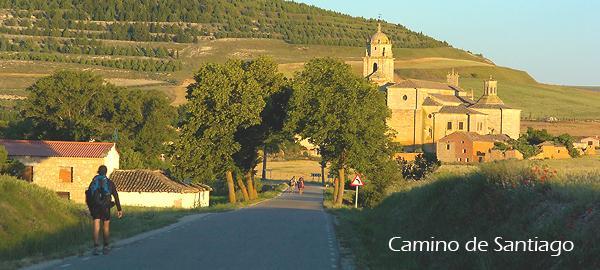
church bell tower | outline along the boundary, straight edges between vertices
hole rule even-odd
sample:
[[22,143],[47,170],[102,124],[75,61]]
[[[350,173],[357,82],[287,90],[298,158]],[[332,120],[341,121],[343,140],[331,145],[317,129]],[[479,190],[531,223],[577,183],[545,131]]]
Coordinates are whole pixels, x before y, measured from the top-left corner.
[[377,31],[371,38],[367,40],[367,46],[364,59],[363,57],[363,76],[369,78],[369,80],[379,85],[383,85],[394,81],[394,61],[392,49],[392,44],[389,38],[381,30],[381,25],[379,22]]

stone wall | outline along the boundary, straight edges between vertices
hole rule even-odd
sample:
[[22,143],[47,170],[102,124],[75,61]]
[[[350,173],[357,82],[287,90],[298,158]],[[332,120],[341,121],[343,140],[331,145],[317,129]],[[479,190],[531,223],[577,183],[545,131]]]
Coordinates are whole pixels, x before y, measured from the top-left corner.
[[[78,203],[85,203],[85,192],[94,176],[97,174],[98,166],[107,164],[104,158],[87,158],[41,157],[19,157],[13,157],[18,160],[26,166],[33,166],[33,183],[46,188],[59,192],[68,192],[70,199]],[[72,182],[63,182],[59,177],[61,167],[72,168]]]

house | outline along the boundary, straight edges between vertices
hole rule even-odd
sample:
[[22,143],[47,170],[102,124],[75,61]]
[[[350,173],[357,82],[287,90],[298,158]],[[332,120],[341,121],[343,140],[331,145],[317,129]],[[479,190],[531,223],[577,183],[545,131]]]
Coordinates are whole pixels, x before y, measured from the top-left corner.
[[510,159],[519,160],[523,160],[524,158],[523,154],[519,151],[514,149],[511,149],[503,151],[498,149],[491,149],[489,152],[489,158],[484,161],[488,161],[505,160]]
[[492,150],[495,146],[495,142],[503,142],[509,139],[508,135],[498,134],[494,134],[482,135],[475,132],[455,132],[440,139],[437,144],[436,147],[437,158],[442,162],[449,163],[469,163],[484,162],[494,160],[512,158],[518,158],[519,155],[513,151],[507,154],[494,152],[496,154],[492,156]]
[[567,148],[563,145],[557,144],[551,141],[547,141],[536,145],[540,149],[540,153],[530,158],[531,159],[567,159],[571,157]]
[[459,74],[453,70],[447,74],[445,82],[438,82],[405,78],[396,78],[395,68],[397,68],[392,49],[393,45],[389,37],[384,33],[379,25],[376,32],[367,40],[363,60],[363,76],[379,87],[386,97],[386,103],[391,112],[391,116],[387,121],[388,126],[395,131],[394,141],[399,142],[407,151],[421,149],[426,152],[436,152],[436,143],[443,137],[458,131],[478,133],[482,135],[491,134],[504,134],[514,139],[518,139],[520,134],[520,120],[521,110],[504,103],[498,94],[498,81],[491,78],[482,82],[483,89],[483,95],[477,98],[470,92],[460,87],[459,82]]
[[[595,155],[596,153],[596,148],[591,144],[587,142],[574,142],[573,145],[574,148],[578,151],[580,155]],[[592,143],[594,142],[589,141]]]
[[588,136],[590,137],[586,137],[579,139],[580,143],[583,143],[589,146],[591,146],[595,148],[599,148],[600,146],[600,136]]
[[106,142],[86,142],[18,140],[0,140],[0,144],[4,146],[8,153],[9,158],[17,160],[26,165],[22,178],[27,181],[47,188],[56,192],[60,196],[81,203],[85,203],[85,191],[96,174],[100,165],[106,165],[109,173],[119,168],[119,154],[114,143]]
[[165,207],[186,208],[205,207],[209,206],[209,194],[212,189],[206,185],[198,184],[188,184],[179,182],[171,179],[162,172],[157,170],[115,170],[109,177],[115,184],[119,193],[119,198],[122,205],[140,206],[149,207]]

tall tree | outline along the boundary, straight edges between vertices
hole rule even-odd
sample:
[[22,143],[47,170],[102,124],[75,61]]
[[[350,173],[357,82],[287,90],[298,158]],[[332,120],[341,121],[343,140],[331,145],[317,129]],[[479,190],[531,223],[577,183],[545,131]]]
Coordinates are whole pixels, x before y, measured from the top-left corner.
[[159,155],[166,152],[165,142],[172,141],[176,134],[172,124],[175,114],[175,109],[169,105],[169,101],[164,94],[151,91],[129,90],[117,87],[107,83],[100,77],[87,72],[60,71],[50,76],[39,80],[29,88],[30,94],[29,98],[23,102],[21,110],[26,122],[31,123],[30,134],[21,134],[20,138],[86,141],[92,140],[103,141],[116,141],[123,158],[122,168],[135,168],[144,167],[159,168],[164,166],[159,159]]
[[339,179],[338,194],[334,203],[338,206],[342,204],[344,188],[346,169],[351,168],[360,173],[365,172],[372,168],[377,159],[389,151],[390,141],[386,120],[389,115],[384,96],[376,87],[363,78],[354,74],[350,66],[337,59],[327,58],[312,59],[305,65],[305,69],[297,75],[293,85],[293,94],[290,104],[288,128],[293,130],[303,138],[307,138],[312,144],[320,146],[320,152],[325,162],[331,162],[333,168],[337,169]]
[[236,169],[233,155],[239,151],[242,145],[234,139],[237,131],[261,124],[260,115],[265,105],[260,85],[250,73],[244,70],[245,62],[238,60],[229,60],[224,64],[205,63],[195,75],[195,82],[187,88],[188,111],[182,127],[180,139],[176,146],[174,154],[175,158],[175,173],[180,177],[191,179],[195,181],[205,181],[209,179],[216,179],[224,176],[227,184],[230,202],[234,203],[236,199],[232,172]]

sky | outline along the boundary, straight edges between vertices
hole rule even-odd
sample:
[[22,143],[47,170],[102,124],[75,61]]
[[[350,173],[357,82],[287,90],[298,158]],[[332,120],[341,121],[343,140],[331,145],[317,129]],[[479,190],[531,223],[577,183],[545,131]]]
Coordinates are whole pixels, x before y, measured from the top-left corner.
[[388,22],[401,24],[416,32],[421,32],[439,40],[445,40],[454,47],[482,54],[499,65],[527,71],[539,82],[564,85],[600,86],[600,1],[594,0],[458,0],[373,0],[367,1],[345,0],[295,0],[305,3],[355,16],[370,18],[380,17]]

